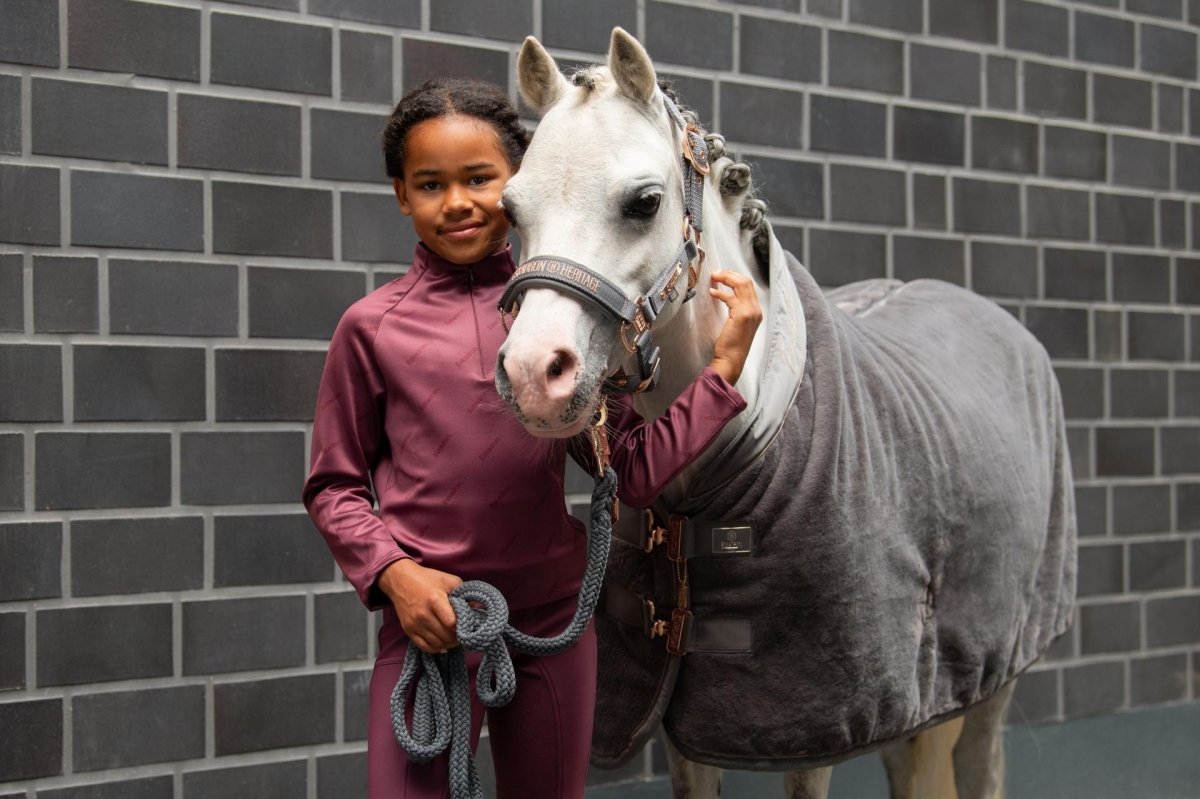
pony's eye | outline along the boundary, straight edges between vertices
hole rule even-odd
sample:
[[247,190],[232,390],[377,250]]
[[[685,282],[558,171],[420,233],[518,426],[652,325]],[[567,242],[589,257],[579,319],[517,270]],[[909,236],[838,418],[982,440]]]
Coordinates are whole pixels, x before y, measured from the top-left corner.
[[649,219],[657,213],[662,197],[662,191],[649,190],[641,193],[627,203],[623,211],[625,216],[634,219]]

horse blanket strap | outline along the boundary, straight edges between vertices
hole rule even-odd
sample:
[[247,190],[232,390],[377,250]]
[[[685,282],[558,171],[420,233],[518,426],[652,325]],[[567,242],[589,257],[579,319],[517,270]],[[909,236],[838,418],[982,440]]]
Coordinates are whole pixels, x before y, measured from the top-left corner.
[[[461,645],[444,654],[431,655],[409,645],[399,679],[391,695],[391,717],[397,742],[415,763],[427,763],[449,748],[449,780],[452,799],[484,799],[470,745],[471,704],[465,650],[484,652],[476,680],[476,692],[483,704],[490,707],[502,707],[512,700],[516,690],[515,671],[507,648],[527,654],[543,656],[561,653],[576,643],[585,630],[600,598],[611,537],[611,515],[618,481],[612,469],[606,466],[593,491],[587,559],[576,610],[565,630],[551,638],[538,638],[521,632],[507,624],[509,608],[496,587],[477,580],[461,584],[448,597],[457,615],[457,635]],[[412,685],[415,689],[412,710],[411,733],[405,718],[405,708]]]
[[665,546],[669,559],[674,560],[726,555],[753,554],[755,550],[754,524],[750,521],[735,522],[693,518],[673,513],[665,526],[658,522],[651,510],[647,509],[638,514],[629,514],[613,525],[613,537],[651,553],[656,546]]
[[744,653],[753,650],[753,638],[750,618],[705,617],[694,613],[680,614],[673,613],[669,619],[660,618],[654,602],[614,583],[605,583],[600,612],[617,622],[639,629],[649,638],[666,636],[669,641],[677,641],[673,654],[704,653]]

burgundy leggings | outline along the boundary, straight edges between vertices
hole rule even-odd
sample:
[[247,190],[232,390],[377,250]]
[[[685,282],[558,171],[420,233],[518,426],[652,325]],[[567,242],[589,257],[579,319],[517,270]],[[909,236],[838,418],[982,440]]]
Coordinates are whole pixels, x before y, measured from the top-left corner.
[[[582,797],[585,785],[595,700],[596,646],[594,627],[590,624],[579,642],[561,655],[542,657],[513,654],[517,678],[516,696],[506,707],[487,709],[476,698],[473,686],[480,655],[467,655],[472,687],[472,751],[477,746],[483,719],[486,712],[498,797]],[[368,799],[442,799],[448,796],[448,756],[444,754],[427,764],[410,763],[394,737],[390,715],[390,696],[400,674],[408,643],[393,610],[387,608],[379,635],[380,650],[370,682],[368,745]],[[545,637],[560,633],[573,616],[577,598],[573,596],[538,607],[511,612],[510,624],[528,634]]]

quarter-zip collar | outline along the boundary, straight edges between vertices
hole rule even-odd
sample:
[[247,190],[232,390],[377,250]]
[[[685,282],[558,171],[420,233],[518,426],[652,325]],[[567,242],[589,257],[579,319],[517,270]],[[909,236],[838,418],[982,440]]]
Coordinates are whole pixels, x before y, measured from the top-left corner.
[[501,249],[479,261],[471,264],[458,264],[448,261],[430,249],[423,243],[418,243],[415,254],[415,265],[426,270],[432,278],[439,279],[460,280],[467,284],[482,288],[506,284],[514,270],[511,247],[508,243]]

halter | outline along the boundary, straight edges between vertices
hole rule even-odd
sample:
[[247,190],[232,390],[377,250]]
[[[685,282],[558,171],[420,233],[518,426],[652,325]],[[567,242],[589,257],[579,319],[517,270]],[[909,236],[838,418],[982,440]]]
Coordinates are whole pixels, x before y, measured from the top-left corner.
[[518,310],[520,295],[531,286],[548,287],[569,293],[597,307],[620,324],[620,338],[627,351],[636,356],[636,373],[632,375],[620,371],[606,379],[606,390],[612,393],[639,393],[652,389],[657,382],[661,353],[651,336],[654,323],[667,305],[678,298],[677,283],[685,270],[689,273],[684,303],[695,295],[700,270],[694,265],[698,257],[702,267],[705,254],[699,243],[703,226],[702,209],[704,176],[710,172],[709,153],[700,128],[686,122],[675,103],[664,94],[662,98],[673,128],[683,131],[682,156],[684,214],[682,243],[668,266],[663,270],[647,292],[632,299],[604,276],[582,264],[559,256],[543,255],[524,260],[511,277],[499,302],[502,321]]

